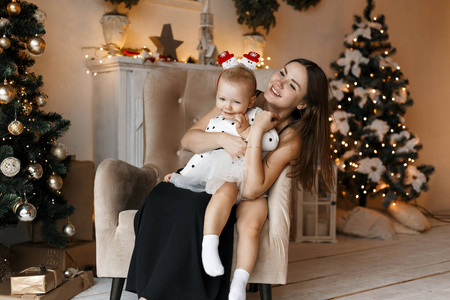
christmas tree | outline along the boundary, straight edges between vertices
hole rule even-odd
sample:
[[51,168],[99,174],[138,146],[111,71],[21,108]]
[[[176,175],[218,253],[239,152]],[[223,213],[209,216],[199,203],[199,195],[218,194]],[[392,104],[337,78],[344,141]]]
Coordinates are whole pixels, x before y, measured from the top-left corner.
[[392,58],[396,51],[388,41],[387,27],[384,16],[370,17],[375,5],[372,0],[368,0],[363,17],[355,16],[353,32],[344,38],[345,51],[331,66],[335,73],[330,82],[332,93],[331,105],[333,114],[330,119],[331,123],[332,152],[338,168],[338,195],[340,200],[349,200],[362,206],[366,205],[367,199],[381,197],[383,206],[387,207],[395,200],[411,201],[419,197],[420,193],[428,189],[427,183],[434,168],[428,165],[414,166],[415,161],[418,157],[418,152],[422,147],[418,139],[406,126],[404,117],[407,107],[414,104],[408,91],[408,81],[404,76],[399,65]]
[[[41,108],[47,103],[47,96],[43,93],[43,78],[30,70],[35,62],[34,58],[45,52],[45,42],[42,37],[45,33],[44,24],[46,20],[46,14],[33,4],[22,1],[20,3],[15,0],[0,0],[0,76],[1,80],[0,89],[0,161],[1,165],[0,182],[0,227],[15,226],[20,221],[42,222],[41,233],[45,242],[62,247],[66,245],[66,236],[57,230],[56,220],[64,219],[74,212],[74,207],[67,203],[60,191],[71,160],[64,145],[56,141],[69,128],[70,122],[55,113],[46,113]],[[69,236],[75,232],[73,226],[69,221],[65,227],[65,235]]]

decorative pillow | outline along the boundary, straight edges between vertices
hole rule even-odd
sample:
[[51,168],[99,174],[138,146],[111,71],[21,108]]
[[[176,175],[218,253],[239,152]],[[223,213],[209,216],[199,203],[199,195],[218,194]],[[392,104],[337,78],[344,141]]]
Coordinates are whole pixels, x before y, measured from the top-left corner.
[[389,218],[378,212],[367,208],[358,206],[341,217],[337,221],[337,228],[339,232],[360,237],[388,240],[396,240],[397,238],[393,223]]
[[397,201],[391,203],[387,210],[392,216],[396,220],[407,227],[420,232],[430,229],[430,222],[422,213],[418,208],[411,205],[403,201]]

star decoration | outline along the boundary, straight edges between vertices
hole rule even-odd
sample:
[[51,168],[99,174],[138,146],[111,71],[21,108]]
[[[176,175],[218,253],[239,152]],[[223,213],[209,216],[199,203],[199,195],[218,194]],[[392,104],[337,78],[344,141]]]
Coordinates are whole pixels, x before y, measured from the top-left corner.
[[173,60],[177,60],[176,49],[179,45],[180,46],[184,41],[174,40],[172,31],[171,24],[164,24],[160,37],[154,36],[149,37],[154,44],[157,48],[157,52],[162,55],[170,58]]

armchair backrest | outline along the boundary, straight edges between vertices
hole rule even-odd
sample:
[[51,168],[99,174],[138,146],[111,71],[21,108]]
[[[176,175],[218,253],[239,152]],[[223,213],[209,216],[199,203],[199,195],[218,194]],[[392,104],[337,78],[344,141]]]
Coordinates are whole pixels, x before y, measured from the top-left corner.
[[[216,83],[221,69],[203,69],[168,68],[155,68],[147,75],[144,87],[144,164],[156,164],[164,175],[183,167],[192,156],[191,152],[181,150],[181,139],[185,132],[203,116],[215,106]],[[258,69],[255,73],[258,84],[257,88],[264,91],[274,70]]]

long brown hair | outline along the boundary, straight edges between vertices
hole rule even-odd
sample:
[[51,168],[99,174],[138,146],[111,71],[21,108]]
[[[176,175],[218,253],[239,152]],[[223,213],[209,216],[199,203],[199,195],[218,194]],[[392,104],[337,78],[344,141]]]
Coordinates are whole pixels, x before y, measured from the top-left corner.
[[305,109],[300,110],[296,109],[292,112],[291,117],[295,120],[290,123],[290,127],[300,136],[301,142],[301,148],[297,158],[295,160],[289,176],[296,179],[297,186],[301,185],[302,188],[307,191],[312,191],[317,184],[315,174],[320,164],[321,176],[319,179],[324,188],[330,192],[334,190],[334,173],[330,147],[329,100],[329,86],[327,78],[322,69],[315,63],[306,59],[294,59],[286,64],[295,62],[301,64],[306,68],[308,77],[307,92],[304,99],[307,105]]

